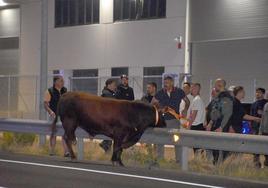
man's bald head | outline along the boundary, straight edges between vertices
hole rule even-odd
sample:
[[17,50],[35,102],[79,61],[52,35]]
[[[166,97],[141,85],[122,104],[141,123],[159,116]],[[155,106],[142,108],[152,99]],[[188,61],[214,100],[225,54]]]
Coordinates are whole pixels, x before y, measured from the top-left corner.
[[214,86],[217,93],[224,91],[226,87],[226,81],[224,79],[220,78],[219,78],[215,80],[215,86]]

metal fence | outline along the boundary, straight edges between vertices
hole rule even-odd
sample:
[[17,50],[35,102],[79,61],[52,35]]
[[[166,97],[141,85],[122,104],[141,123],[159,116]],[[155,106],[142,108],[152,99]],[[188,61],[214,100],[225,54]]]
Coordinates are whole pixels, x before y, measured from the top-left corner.
[[38,100],[39,92],[38,88],[39,80],[38,76],[21,76],[14,75],[10,76],[0,76],[0,117],[15,117],[13,118],[33,117],[31,118],[37,117],[36,113],[38,110]]
[[[4,75],[0,77],[0,117],[19,118],[38,119],[39,114],[39,110],[40,96],[39,83],[40,85],[39,76],[33,75],[29,75],[25,76],[21,75]],[[100,95],[102,90],[105,85],[105,81],[110,77],[69,77],[65,79],[65,85],[69,91],[82,91],[97,95]],[[140,99],[143,95],[146,87],[146,83],[150,81],[158,81],[159,87],[161,88],[163,84],[159,81],[163,78],[160,76],[149,76],[141,77],[135,76],[137,77],[129,77],[129,85],[134,89],[135,97],[136,99]],[[48,85],[52,85],[53,75],[48,76]]]
[[[20,75],[14,75],[12,76],[0,76],[0,117],[25,118],[38,119],[40,98],[39,83],[39,76],[33,75],[24,76]],[[103,88],[106,80],[111,77],[67,77],[65,80],[65,84],[69,91],[83,91],[98,95],[100,95]],[[255,91],[256,87],[263,87],[268,89],[268,75],[263,77],[255,78],[246,77],[248,78],[241,79],[233,77],[226,77],[227,82],[228,86],[233,85],[240,85],[245,87],[246,93],[246,97],[244,102],[250,102],[254,101]],[[133,87],[136,99],[140,99],[145,92],[146,84],[153,81],[158,84],[158,89],[162,87],[162,76],[133,76],[129,78],[129,85]],[[192,76],[192,81],[201,83],[202,87],[201,91],[201,95],[204,100],[206,104],[210,101],[210,97],[211,91],[213,87],[213,82],[216,78]],[[48,85],[52,85],[52,80],[53,76],[51,74],[48,79]]]
[[[140,141],[144,143],[152,144],[167,145],[177,145],[181,147],[181,151],[176,158],[178,158],[181,165],[182,170],[188,170],[189,148],[193,148],[212,149],[228,151],[249,153],[264,154],[268,155],[268,136],[252,135],[246,135],[230,133],[224,133],[201,131],[196,131],[180,129],[154,128],[155,129],[150,128],[145,131]],[[31,133],[45,135],[50,135],[50,126],[49,122],[40,120],[33,120],[11,119],[0,119],[0,131],[5,131],[25,133]],[[78,140],[77,144],[78,152],[78,160],[82,160],[84,152],[84,143],[83,139],[88,138],[88,134],[84,131],[82,129],[78,128],[75,133]],[[60,124],[57,124],[58,128],[57,135],[62,136],[64,131]],[[95,139],[110,139],[106,137],[100,135],[95,137]],[[180,139],[174,139],[174,135],[177,135],[175,136]]]

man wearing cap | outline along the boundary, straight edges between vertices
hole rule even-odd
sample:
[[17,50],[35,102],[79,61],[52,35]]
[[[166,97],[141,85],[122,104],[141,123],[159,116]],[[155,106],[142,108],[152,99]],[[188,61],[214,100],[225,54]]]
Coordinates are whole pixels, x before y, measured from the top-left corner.
[[134,95],[133,88],[131,88],[128,84],[128,76],[126,75],[121,75],[120,80],[121,78],[121,84],[118,86],[116,96],[117,99],[133,101],[134,99]]

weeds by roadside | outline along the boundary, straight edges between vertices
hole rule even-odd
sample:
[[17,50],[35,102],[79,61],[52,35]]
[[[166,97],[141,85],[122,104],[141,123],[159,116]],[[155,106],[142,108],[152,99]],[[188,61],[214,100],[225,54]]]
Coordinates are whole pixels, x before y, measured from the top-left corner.
[[[222,163],[215,166],[212,163],[204,154],[198,154],[194,156],[191,154],[189,161],[189,171],[205,174],[225,176],[242,178],[255,180],[268,181],[268,168],[259,169],[254,166],[252,158],[252,155],[244,154],[232,155],[228,158]],[[153,167],[162,169],[179,170],[180,166],[175,162],[174,149],[169,147],[170,148],[165,148],[165,155],[164,159],[157,160],[154,152],[151,148],[143,144],[132,147],[124,151],[123,156],[123,162],[128,166],[149,168]],[[45,146],[39,147],[38,140],[36,137],[33,142],[28,143],[8,142],[8,143],[4,140],[2,135],[0,138],[0,150],[9,151],[9,152],[29,154],[36,155],[48,155],[49,151],[48,142]],[[109,162],[111,157],[111,152],[106,154],[99,146],[99,142],[94,140],[95,141],[86,141],[84,147],[84,156],[85,160]],[[56,156],[63,156],[63,151],[60,140],[58,139],[56,149]],[[76,151],[76,147],[74,147],[75,153]]]

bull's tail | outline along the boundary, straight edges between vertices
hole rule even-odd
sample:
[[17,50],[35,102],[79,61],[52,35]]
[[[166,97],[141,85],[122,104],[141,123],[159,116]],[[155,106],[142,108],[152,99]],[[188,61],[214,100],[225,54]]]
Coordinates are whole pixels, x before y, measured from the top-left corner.
[[51,136],[55,136],[56,132],[56,125],[58,120],[58,116],[57,113],[52,123],[51,128]]

